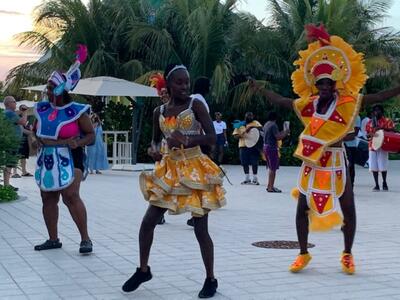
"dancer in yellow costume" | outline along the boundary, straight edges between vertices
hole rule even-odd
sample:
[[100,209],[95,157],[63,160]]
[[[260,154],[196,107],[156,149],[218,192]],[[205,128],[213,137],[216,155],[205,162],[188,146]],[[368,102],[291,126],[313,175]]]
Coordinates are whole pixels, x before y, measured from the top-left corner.
[[[216,136],[211,119],[203,103],[196,99],[191,97],[189,92],[190,84],[189,73],[184,65],[169,65],[164,74],[167,88],[170,98],[168,102],[156,108],[153,115],[153,134],[152,143],[149,153],[156,162],[154,172],[143,172],[140,177],[140,186],[145,199],[150,203],[141,225],[139,236],[140,258],[140,266],[133,275],[122,287],[123,291],[128,292],[136,290],[142,283],[150,280],[152,276],[148,262],[155,226],[167,210],[172,214],[190,212],[194,218],[194,231],[200,247],[204,265],[206,270],[206,279],[202,289],[199,294],[199,298],[209,298],[214,296],[218,285],[213,273],[214,261],[214,252],[213,243],[208,231],[208,213],[212,210],[217,209],[225,204],[225,192],[222,186],[223,172],[207,155],[203,154],[200,146],[211,146],[215,144]],[[160,150],[162,137],[166,140],[167,146],[161,154]]]
[[[300,253],[290,267],[290,271],[297,272],[305,268],[311,259],[307,249],[307,243],[309,230],[322,231],[329,230],[336,226],[342,226],[344,237],[344,250],[341,257],[342,270],[348,274],[352,274],[356,271],[351,251],[356,229],[356,216],[353,191],[347,169],[345,151],[343,145],[343,140],[354,138],[353,125],[362,102],[369,104],[383,101],[400,94],[400,87],[374,94],[361,96],[359,92],[367,79],[363,62],[363,55],[354,51],[351,46],[338,36],[330,36],[325,30],[323,26],[306,25],[309,40],[317,40],[310,43],[307,49],[299,53],[300,57],[294,64],[299,68],[292,74],[293,90],[300,98],[295,100],[281,96],[258,85],[253,81],[252,85],[272,103],[286,107],[295,111],[305,128],[299,138],[299,143],[294,155],[303,161],[298,180],[297,189],[292,193],[298,200],[296,219],[296,226],[300,249]],[[339,212],[340,205],[343,217]]]

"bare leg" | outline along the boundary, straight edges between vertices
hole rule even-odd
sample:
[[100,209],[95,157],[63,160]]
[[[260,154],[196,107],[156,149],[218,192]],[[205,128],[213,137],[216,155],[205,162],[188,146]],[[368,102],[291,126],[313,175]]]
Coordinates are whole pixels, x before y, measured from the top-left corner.
[[27,173],[26,164],[26,160],[27,159],[23,158],[19,161],[21,162],[22,175],[25,175]]
[[12,175],[17,175],[18,174],[17,169],[17,167],[13,167],[15,168],[12,168]]
[[307,247],[309,230],[309,221],[307,212],[309,209],[307,205],[306,195],[300,193],[300,195],[298,201],[296,216],[296,227],[299,245],[300,245],[300,254],[304,254],[308,253]]
[[214,249],[213,242],[209,234],[208,229],[208,214],[200,218],[196,217],[194,219],[194,230],[197,240],[199,244],[203,261],[206,271],[207,278],[214,278],[214,269],[213,271],[214,263]]
[[42,202],[43,204],[42,210],[49,237],[50,240],[54,241],[58,239],[58,220],[59,212],[58,205],[60,193],[58,192],[47,192],[41,191]]
[[344,218],[344,223],[342,227],[342,231],[344,235],[344,243],[345,249],[343,250],[347,253],[351,253],[351,251],[354,239],[356,228],[356,213],[354,200],[354,196],[350,180],[347,180],[344,193],[339,199]]
[[85,206],[83,202],[80,197],[79,191],[82,178],[82,171],[76,168],[74,173],[75,177],[74,182],[67,188],[61,191],[62,196],[64,204],[67,206],[72,217],[77,226],[81,236],[81,241],[86,241],[90,239],[88,234],[87,225],[87,215]]
[[4,170],[3,174],[4,176],[4,186],[6,186],[10,185],[10,181],[11,171],[12,169],[8,167],[7,166]]
[[276,171],[274,171],[270,169],[269,172],[268,184],[267,189],[271,191],[272,189],[273,191],[275,179],[276,175]]
[[163,216],[167,209],[158,207],[151,205],[150,204],[143,218],[140,229],[139,234],[140,259],[140,268],[142,272],[147,272],[148,268],[148,264],[150,252],[151,247],[153,242],[154,230],[161,217]]

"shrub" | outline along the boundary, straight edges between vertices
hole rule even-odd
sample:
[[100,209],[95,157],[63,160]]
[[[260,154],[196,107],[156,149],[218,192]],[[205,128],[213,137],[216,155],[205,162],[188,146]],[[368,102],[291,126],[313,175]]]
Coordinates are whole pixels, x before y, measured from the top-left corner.
[[0,186],[0,203],[8,202],[16,200],[18,197],[17,193],[16,193],[12,187],[8,186]]

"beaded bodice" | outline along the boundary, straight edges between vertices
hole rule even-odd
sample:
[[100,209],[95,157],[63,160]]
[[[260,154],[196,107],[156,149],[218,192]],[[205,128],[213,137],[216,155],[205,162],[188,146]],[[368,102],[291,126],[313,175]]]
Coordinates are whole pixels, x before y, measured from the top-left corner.
[[202,130],[201,124],[196,120],[195,115],[192,109],[193,99],[191,99],[189,107],[181,112],[176,116],[164,117],[165,105],[164,103],[160,108],[160,112],[159,121],[160,128],[166,138],[170,135],[173,131],[178,130],[184,135],[196,135],[201,134]]

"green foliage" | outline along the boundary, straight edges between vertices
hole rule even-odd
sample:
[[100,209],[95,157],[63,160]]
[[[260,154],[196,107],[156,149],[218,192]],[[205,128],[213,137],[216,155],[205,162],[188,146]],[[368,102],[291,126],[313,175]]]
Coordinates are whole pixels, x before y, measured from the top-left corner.
[[[260,122],[264,122],[266,113],[272,109],[267,100],[254,95],[248,86],[247,77],[251,76],[275,91],[285,96],[295,98],[292,90],[290,76],[294,69],[293,62],[298,56],[298,51],[307,47],[303,25],[310,23],[324,23],[330,33],[338,35],[354,45],[355,49],[364,53],[369,77],[364,93],[377,92],[398,83],[397,76],[400,65],[400,35],[389,28],[379,28],[390,7],[390,0],[266,0],[266,6],[272,13],[266,26],[250,14],[234,11],[235,5],[239,0],[168,0],[164,1],[148,0],[46,0],[35,11],[35,26],[33,30],[19,34],[20,45],[33,46],[44,55],[39,61],[18,66],[12,70],[7,78],[8,91],[15,95],[22,95],[21,87],[43,83],[53,69],[67,69],[71,63],[77,43],[86,43],[89,53],[88,60],[81,68],[85,77],[108,75],[148,84],[148,78],[153,72],[164,69],[167,64],[175,62],[187,65],[193,78],[207,75],[212,81],[211,97],[209,101],[211,109],[223,112],[229,123],[243,115],[245,111],[253,111]],[[111,130],[131,130],[131,111],[122,105],[110,104],[105,115],[105,128]],[[143,125],[139,150],[139,160],[145,160],[145,150],[150,133],[153,103],[145,101],[143,117],[147,122]],[[296,116],[283,110],[277,109],[278,113],[291,122],[292,134],[289,139],[284,161],[295,162],[289,158],[302,127]],[[232,142],[226,156],[231,162],[237,162],[237,150]],[[396,115],[399,111],[393,101],[385,107]]]
[[132,107],[124,105],[120,103],[114,102],[110,102],[107,106],[104,121],[104,130],[130,131],[132,126]]
[[3,111],[0,110],[0,170],[2,171],[6,165],[11,163],[15,163],[16,159],[17,159],[15,154],[18,149],[19,145],[19,138],[15,135],[15,131],[12,124],[5,118]]
[[18,197],[17,193],[16,193],[12,187],[8,186],[4,186],[0,185],[0,203],[8,202],[16,200]]

